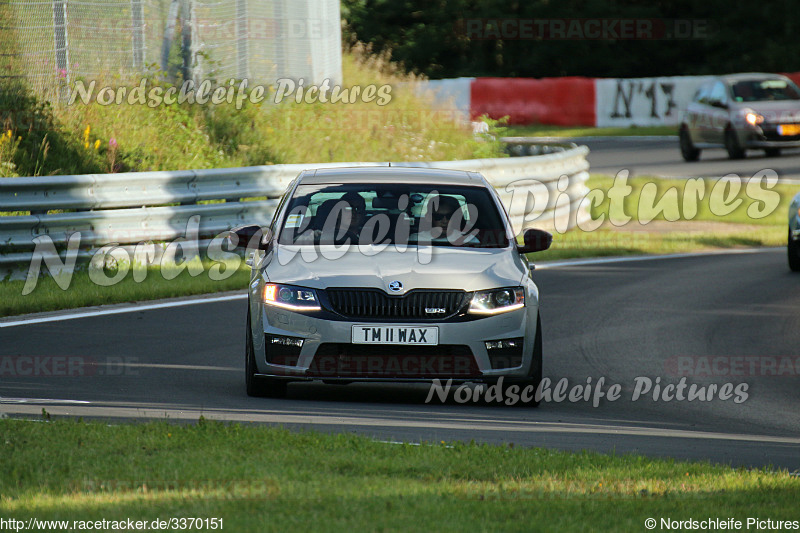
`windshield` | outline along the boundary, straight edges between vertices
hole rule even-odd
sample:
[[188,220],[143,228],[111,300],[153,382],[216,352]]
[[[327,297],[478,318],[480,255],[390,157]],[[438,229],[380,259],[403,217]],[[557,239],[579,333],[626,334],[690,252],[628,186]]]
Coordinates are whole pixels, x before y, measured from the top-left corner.
[[732,91],[735,101],[740,102],[769,101],[794,100],[800,100],[800,91],[791,81],[776,79],[770,80],[748,80],[735,83],[732,87]]
[[461,246],[487,248],[507,247],[509,243],[502,217],[489,191],[482,187],[390,184],[383,183],[371,184],[353,184],[299,185],[287,208],[278,240],[279,244],[315,244],[404,245]]

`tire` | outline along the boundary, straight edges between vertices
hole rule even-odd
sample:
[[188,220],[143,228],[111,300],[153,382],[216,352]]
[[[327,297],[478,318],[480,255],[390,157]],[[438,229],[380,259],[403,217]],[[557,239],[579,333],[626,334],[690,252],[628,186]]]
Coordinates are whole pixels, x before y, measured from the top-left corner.
[[[540,402],[535,398],[535,392],[537,391],[542,380],[542,345],[541,322],[540,317],[537,313],[537,329],[534,341],[533,360],[528,376],[524,378],[510,379],[506,382],[506,388],[515,384],[520,387],[520,398],[519,405],[532,408],[538,407]],[[529,385],[533,388],[534,396],[531,401],[525,402],[521,396],[522,390]]]
[[268,378],[256,375],[257,368],[254,353],[250,320],[250,313],[248,308],[245,357],[245,379],[247,395],[253,397],[282,398],[286,396],[287,390],[287,382],[273,378]]
[[679,141],[682,158],[687,162],[693,162],[698,160],[700,155],[701,151],[694,146],[691,140],[690,134],[686,128],[681,128],[679,135]]
[[767,148],[766,147],[765,152],[766,157],[779,157],[781,154],[781,149],[779,148]]
[[725,135],[724,139],[725,145],[729,158],[733,160],[745,158],[745,151],[740,144],[736,134],[732,128],[728,127],[725,131]]
[[793,272],[800,272],[800,246],[797,242],[793,240],[791,234],[791,229],[789,232],[787,246],[787,252],[789,267]]

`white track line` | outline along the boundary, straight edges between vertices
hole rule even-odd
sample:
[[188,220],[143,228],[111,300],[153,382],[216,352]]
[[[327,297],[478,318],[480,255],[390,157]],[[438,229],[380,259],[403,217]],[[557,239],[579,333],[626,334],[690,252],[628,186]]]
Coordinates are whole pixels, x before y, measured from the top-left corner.
[[785,251],[785,248],[779,248],[772,247],[768,248],[757,248],[737,249],[690,253],[681,253],[661,255],[647,255],[580,259],[548,262],[542,263],[535,263],[535,270],[541,270],[564,267],[629,262],[656,260],[689,258],[701,256],[732,255],[753,254],[770,252]]
[[37,398],[15,398],[1,397],[0,395],[0,405],[7,404],[45,404],[49,405],[54,404],[70,404],[81,405],[92,404],[88,401],[59,399]]
[[[0,319],[0,329],[4,328],[101,316],[153,310],[227,301],[233,301],[247,298],[246,292],[221,296],[201,296],[194,298],[146,303],[124,304],[107,308],[89,309],[67,312],[44,316],[32,316],[6,320]],[[751,254],[781,251],[784,248],[751,248],[749,249],[738,249],[707,252],[617,257],[594,258],[557,261],[535,264],[535,270],[542,270],[573,266],[594,265],[629,262],[662,260],[721,255]]]
[[202,296],[195,299],[184,299],[176,301],[165,301],[156,303],[144,304],[139,303],[104,309],[95,309],[71,312],[56,315],[32,317],[6,321],[0,321],[0,328],[60,321],[100,316],[178,307],[201,304],[246,299],[247,293],[220,296]]

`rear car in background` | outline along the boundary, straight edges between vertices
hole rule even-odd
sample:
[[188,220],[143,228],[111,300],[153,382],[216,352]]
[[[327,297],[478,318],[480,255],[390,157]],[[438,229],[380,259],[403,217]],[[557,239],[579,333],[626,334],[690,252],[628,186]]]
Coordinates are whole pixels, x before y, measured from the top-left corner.
[[747,149],[763,149],[767,156],[778,156],[783,148],[800,148],[800,89],[787,77],[775,74],[746,73],[715,77],[699,87],[694,97],[683,114],[679,131],[680,150],[684,161],[696,161],[704,148],[725,148],[731,160],[745,157]]
[[[553,237],[547,232],[530,229],[524,233],[524,245],[517,244],[510,221],[496,192],[481,175],[473,172],[387,167],[306,170],[292,182],[280,202],[270,227],[246,226],[234,230],[239,245],[253,250],[245,356],[247,394],[255,396],[280,397],[286,394],[288,382],[316,380],[342,384],[358,381],[417,381],[496,382],[503,376],[505,385],[536,389],[542,377],[542,341],[539,317],[539,295],[525,254],[548,248]],[[533,397],[521,398],[526,404],[535,405]]]
[[788,234],[787,251],[789,267],[794,272],[800,271],[800,192],[793,199],[789,207]]

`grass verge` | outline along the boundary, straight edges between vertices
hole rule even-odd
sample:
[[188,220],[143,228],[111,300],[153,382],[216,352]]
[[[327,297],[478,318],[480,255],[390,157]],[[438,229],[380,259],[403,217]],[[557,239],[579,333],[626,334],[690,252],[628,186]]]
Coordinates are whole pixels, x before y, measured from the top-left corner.
[[611,201],[609,193],[614,185],[614,177],[595,175],[588,180],[587,187],[603,198],[590,208],[593,220],[604,222],[594,231],[575,228],[563,234],[555,234],[551,249],[530,256],[536,261],[599,256],[616,256],[691,252],[730,248],[786,245],[787,219],[788,207],[797,190],[796,186],[780,184],[769,190],[754,187],[727,185],[716,180],[699,180],[667,179],[642,176],[627,180],[628,191],[623,201]]
[[[462,117],[433,110],[430,98],[417,96],[414,87],[416,77],[403,73],[386,54],[373,54],[368,46],[357,44],[343,52],[343,83],[336,102],[296,102],[294,93],[275,104],[275,87],[266,87],[262,102],[248,98],[253,92],[243,91],[244,100],[236,103],[237,90],[232,92],[232,102],[166,103],[162,97],[151,98],[154,90],[179,89],[182,80],[167,81],[162,71],[143,79],[112,71],[96,78],[72,80],[71,89],[78,95],[71,104],[53,105],[54,94],[36,94],[16,79],[0,81],[0,176],[22,176],[216,168],[289,163],[318,163],[356,161],[421,161],[454,160],[503,156],[503,146],[490,135],[477,138]],[[114,89],[99,101],[121,95],[120,104],[102,105],[97,102],[103,87]],[[127,97],[141,83],[146,95],[141,104]],[[74,91],[79,82],[85,93]]]
[[294,433],[278,428],[200,421],[195,425],[176,425],[163,422],[110,426],[102,423],[62,420],[43,423],[0,419],[0,512],[4,518],[52,520],[147,520],[177,518],[222,518],[224,531],[450,531],[483,530],[514,531],[644,531],[645,519],[733,518],[743,521],[768,512],[772,520],[796,520],[800,479],[785,472],[735,469],[709,464],[650,459],[633,455],[620,456],[474,444],[392,445],[349,434]]
[[[205,262],[202,273],[193,277],[187,269],[168,281],[157,266],[148,267],[146,278],[140,282],[135,281],[132,273],[128,272],[119,282],[108,286],[99,285],[90,279],[88,270],[82,269],[75,272],[67,289],[62,289],[51,276],[41,276],[32,292],[23,295],[25,280],[8,281],[0,283],[0,316],[8,316],[29,313],[34,313],[74,308],[185,296],[241,289],[247,288],[250,271],[244,264],[224,280],[213,280],[209,274],[213,265]],[[106,278],[113,279],[119,271],[110,269],[103,272]]]
[[605,127],[603,128],[543,125],[527,125],[523,126],[507,126],[507,136],[514,137],[578,137],[601,136],[650,136],[677,135],[677,128],[673,126],[625,127]]

